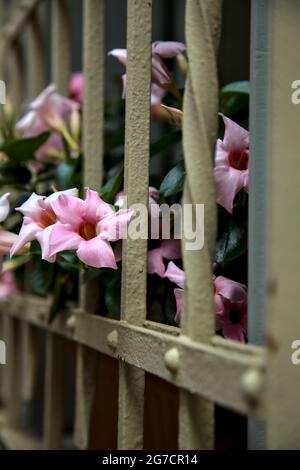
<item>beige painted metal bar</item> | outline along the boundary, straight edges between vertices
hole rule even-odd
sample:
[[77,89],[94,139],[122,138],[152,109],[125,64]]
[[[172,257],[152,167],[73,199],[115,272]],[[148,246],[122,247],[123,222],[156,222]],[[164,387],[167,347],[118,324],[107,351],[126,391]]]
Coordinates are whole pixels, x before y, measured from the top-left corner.
[[59,92],[67,96],[68,94],[68,87],[70,75],[70,59],[71,55],[70,38],[70,29],[69,0],[51,0],[52,12],[52,23],[51,54],[52,80],[57,86]]
[[[150,110],[151,58],[152,23],[152,0],[129,0],[127,4],[127,81],[126,104],[125,171],[125,192],[127,196],[129,206],[135,203],[141,203],[148,207],[149,166]],[[141,449],[143,445],[144,385],[144,372],[120,361],[119,368],[119,404],[118,449]],[[123,242],[122,290],[121,315],[123,320],[136,325],[140,325],[145,321],[146,305],[147,244],[147,240],[133,240],[129,238]]]
[[28,94],[27,98],[32,99],[37,96],[46,85],[45,56],[46,54],[44,29],[45,27],[45,10],[44,5],[40,5],[32,14],[28,28],[27,54],[28,66],[26,72],[27,72],[28,90]]
[[[46,307],[45,300],[28,295],[15,296],[14,301],[2,306],[6,313],[81,344],[105,354],[151,373],[193,394],[200,394],[214,402],[242,413],[260,417],[264,417],[264,396],[261,395],[253,402],[253,391],[248,383],[249,373],[253,376],[253,370],[258,371],[261,375],[260,393],[264,389],[266,356],[263,348],[247,345],[242,345],[236,342],[225,340],[219,337],[214,337],[211,345],[190,340],[186,336],[180,335],[177,329],[161,325],[159,329],[156,323],[147,322],[142,326],[131,325],[124,321],[117,321],[95,315],[84,314],[73,308],[61,312],[50,325],[43,313]],[[178,349],[181,366],[176,375],[170,365],[166,352]],[[76,320],[71,328],[69,319],[75,316]]]
[[7,52],[9,59],[9,85],[7,91],[11,98],[16,118],[20,117],[22,103],[25,96],[26,85],[25,80],[25,76],[24,57],[22,44],[20,40],[15,40],[10,46]]
[[296,93],[297,89],[292,87],[293,82],[299,79],[300,57],[296,47],[299,40],[300,2],[296,0],[273,0],[272,4],[270,24],[271,30],[271,46],[269,96],[269,126],[267,138],[268,146],[267,158],[269,181],[268,191],[267,276],[266,302],[267,306],[267,342],[269,353],[266,406],[266,445],[268,449],[300,449],[300,412],[299,401],[300,379],[300,367],[292,362],[292,352],[299,358],[296,349],[292,349],[293,342],[300,339],[300,321],[298,297],[299,293],[300,263],[299,241],[300,225],[299,205],[300,201],[300,187],[299,183],[300,165],[299,155],[300,143],[300,106],[292,97],[292,93]]
[[64,338],[55,334],[48,333],[47,339],[46,358],[45,394],[44,397],[44,449],[59,449],[61,446],[62,428],[63,424],[64,408],[63,404],[64,400],[64,368],[65,346]]
[[[83,48],[84,78],[84,104],[83,127],[84,162],[84,185],[100,192],[103,176],[103,157],[104,137],[103,133],[104,119],[104,86],[105,52],[104,42],[105,24],[105,0],[91,0],[84,3]],[[76,395],[75,441],[78,447],[87,448],[89,444],[90,421],[96,382],[96,372],[98,356],[97,352],[82,345],[78,345],[77,362]],[[80,300],[82,311],[92,313],[97,310],[99,303],[99,279],[94,279],[81,287]]]
[[[186,276],[186,286],[184,303],[183,334],[196,341],[210,342],[215,330],[215,320],[212,278],[212,262],[215,248],[216,230],[216,203],[213,170],[214,151],[217,133],[218,93],[217,56],[221,22],[221,1],[187,0],[186,7],[186,37],[189,59],[189,71],[186,85],[184,101],[183,136],[184,154],[187,176],[183,203],[193,205],[193,216],[196,217],[196,204],[204,204],[204,245],[202,249],[188,250],[188,239],[183,240],[183,257]],[[194,397],[189,392],[181,391],[180,396],[179,424],[180,428],[179,447],[185,449],[208,449],[214,446],[214,404],[205,401],[202,397]],[[195,220],[196,230],[202,230],[200,222]]]
[[[13,41],[19,37],[24,28],[27,24],[32,14],[35,10],[38,5],[42,0],[24,0],[20,2],[14,2],[15,11],[7,25],[5,25],[4,32],[6,36],[9,41]],[[9,3],[12,4],[11,0]],[[11,5],[8,6],[11,8]]]
[[[44,407],[44,447],[47,449],[55,449],[60,447],[63,421],[63,381],[64,377],[62,368],[65,344],[61,338],[54,334],[48,333],[46,347],[46,366],[45,377],[46,389]],[[53,0],[51,4],[52,6],[52,22],[51,55],[52,80],[57,86],[59,92],[65,95],[68,95],[68,86],[70,74],[70,38],[69,17],[68,8],[69,4],[67,0]]]
[[16,427],[20,424],[21,401],[20,391],[21,377],[21,371],[20,350],[19,346],[20,342],[20,322],[18,319],[14,318],[5,317],[5,338],[7,354],[7,363],[5,367],[5,378],[7,390],[6,396],[7,402],[7,422],[9,426]]

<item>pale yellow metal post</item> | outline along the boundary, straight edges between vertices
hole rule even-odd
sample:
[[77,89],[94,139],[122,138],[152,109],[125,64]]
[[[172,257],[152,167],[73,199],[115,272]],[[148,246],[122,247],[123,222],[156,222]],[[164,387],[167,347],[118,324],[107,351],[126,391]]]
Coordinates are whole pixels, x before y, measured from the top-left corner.
[[[103,170],[103,146],[104,104],[104,82],[105,58],[104,41],[105,23],[104,19],[105,9],[105,0],[90,0],[84,2],[83,52],[84,72],[84,109],[83,124],[84,158],[84,185],[97,191],[101,189]],[[96,379],[96,369],[98,356],[97,352],[82,345],[78,345],[77,366],[76,400],[77,404],[75,426],[75,441],[78,447],[87,449],[89,442],[89,435],[91,411],[93,402]],[[80,293],[80,300],[82,313],[94,313],[99,304],[99,284],[97,278],[82,286]]]
[[[186,239],[183,244],[183,256],[186,280],[182,334],[195,341],[210,342],[215,330],[215,318],[212,279],[212,262],[214,254],[216,234],[216,203],[213,170],[214,151],[217,133],[218,93],[217,54],[221,22],[221,1],[187,0],[186,13],[186,37],[189,59],[189,70],[184,102],[183,134],[184,154],[187,176],[183,204],[192,204],[194,218],[196,213],[196,204],[204,204],[205,217],[204,240],[204,247],[197,251],[185,249]],[[196,397],[185,391],[180,391],[180,427],[179,446],[183,449],[208,449],[214,446],[214,405],[200,397]],[[195,226],[201,231],[200,222]]]
[[[126,120],[125,161],[125,192],[128,198],[128,205],[138,202],[148,206],[149,162],[150,95],[151,61],[152,1],[148,0],[130,0],[127,4],[127,48],[128,52],[127,63]],[[141,449],[143,445],[144,385],[144,371],[120,361],[119,368],[119,404],[118,449]],[[146,316],[146,285],[147,263],[147,240],[133,240],[129,238],[123,241],[122,298],[122,320],[135,325],[142,325]]]
[[299,403],[300,381],[300,366],[292,363],[292,343],[300,338],[299,292],[300,264],[299,238],[300,228],[299,206],[300,202],[300,187],[299,183],[300,167],[299,151],[300,147],[300,105],[291,96],[298,90],[292,87],[293,82],[300,79],[300,57],[297,45],[299,41],[300,6],[299,0],[274,0],[272,3],[270,29],[271,33],[271,45],[269,95],[269,125],[267,139],[268,145],[267,158],[269,181],[267,199],[268,208],[267,257],[267,284],[266,288],[267,320],[266,332],[269,357],[267,378],[266,417],[266,445],[268,449],[300,449],[300,410]]
[[[61,337],[55,334],[48,333],[47,337],[46,354],[46,379],[44,409],[44,447],[47,449],[55,449],[60,447],[63,422],[63,387],[64,375],[63,370],[65,341]],[[66,96],[68,95],[68,86],[70,74],[70,34],[69,21],[68,0],[52,0],[52,25],[51,52],[52,80],[57,85],[58,91]]]

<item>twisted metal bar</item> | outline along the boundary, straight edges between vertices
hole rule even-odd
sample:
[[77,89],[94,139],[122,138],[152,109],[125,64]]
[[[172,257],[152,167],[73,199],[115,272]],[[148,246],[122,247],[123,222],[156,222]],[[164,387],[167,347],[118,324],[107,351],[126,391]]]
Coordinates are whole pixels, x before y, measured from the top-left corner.
[[[209,342],[213,335],[215,326],[214,301],[212,282],[212,260],[215,248],[216,228],[216,203],[213,170],[214,151],[217,133],[218,91],[217,66],[216,61],[221,21],[221,0],[187,0],[186,9],[186,36],[189,58],[189,73],[185,91],[183,121],[183,135],[184,155],[187,175],[183,200],[185,204],[192,204],[193,219],[197,231],[201,230],[200,222],[195,217],[197,204],[204,204],[205,216],[203,249],[190,251],[186,249],[187,239],[183,242],[183,258],[186,277],[183,323],[183,334],[196,341]],[[203,398],[182,390],[180,394],[179,427],[179,448],[184,449],[212,449],[214,444],[214,404]]]
[[[214,331],[214,309],[213,292],[211,279],[212,273],[211,266],[215,248],[216,228],[216,204],[213,168],[214,151],[217,133],[218,91],[217,66],[216,59],[220,33],[221,17],[221,0],[188,0],[186,12],[186,36],[189,58],[189,73],[186,88],[184,102],[183,139],[185,162],[187,173],[184,202],[193,204],[194,221],[196,204],[204,204],[205,216],[204,245],[201,250],[193,251],[184,250],[184,265],[187,279],[186,286],[184,325],[184,333],[197,341],[208,341]],[[188,240],[184,240],[184,248]]]

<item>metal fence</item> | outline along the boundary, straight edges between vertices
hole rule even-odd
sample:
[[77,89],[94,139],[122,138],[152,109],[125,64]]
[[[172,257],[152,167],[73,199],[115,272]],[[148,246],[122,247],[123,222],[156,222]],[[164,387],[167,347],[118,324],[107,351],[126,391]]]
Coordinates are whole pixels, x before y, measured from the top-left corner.
[[[184,101],[183,141],[187,178],[183,202],[205,203],[205,246],[201,251],[184,253],[187,282],[186,287],[184,325],[180,330],[146,320],[146,267],[147,245],[145,240],[124,242],[122,282],[122,314],[120,322],[92,314],[97,307],[97,289],[91,280],[82,290],[80,306],[67,308],[49,325],[47,321],[47,301],[26,293],[17,295],[1,308],[1,322],[8,347],[7,365],[1,369],[5,419],[1,432],[10,437],[11,448],[29,447],[33,444],[24,432],[19,431],[21,394],[20,377],[25,365],[28,389],[37,351],[36,326],[46,331],[46,354],[43,447],[50,449],[61,447],[64,373],[62,360],[66,340],[78,343],[77,354],[75,427],[75,444],[81,448],[88,447],[92,401],[95,385],[96,351],[119,360],[118,449],[143,449],[143,428],[145,371],[176,385],[180,391],[179,428],[179,449],[212,449],[214,444],[214,403],[265,423],[266,448],[299,448],[300,414],[298,399],[300,387],[300,370],[290,362],[291,344],[300,330],[297,294],[300,270],[300,257],[298,248],[300,187],[299,131],[300,111],[290,100],[291,83],[299,73],[299,55],[296,47],[299,36],[300,3],[296,0],[252,1],[251,106],[251,139],[250,284],[250,316],[253,322],[262,322],[266,338],[263,345],[242,345],[215,336],[214,311],[210,261],[214,248],[216,222],[213,174],[213,155],[217,129],[218,93],[216,61],[221,23],[221,0],[186,0],[186,37],[189,59],[189,72]],[[148,201],[149,129],[150,122],[149,97],[151,74],[151,38],[152,0],[129,0],[127,13],[128,83],[126,104],[125,187],[130,203]],[[83,55],[85,82],[85,98],[83,124],[84,146],[84,183],[97,190],[101,187],[103,154],[104,51],[104,0],[84,0]],[[5,62],[10,61],[9,83],[16,106],[26,97],[35,96],[45,85],[45,51],[38,12],[39,0],[16,1],[15,11],[1,30],[0,75],[4,76]],[[52,79],[61,93],[68,93],[70,42],[67,0],[51,0],[52,24],[51,47]],[[29,52],[25,64],[20,45],[25,31],[29,34]],[[20,324],[25,330],[27,340],[19,347]],[[262,316],[265,310],[268,314],[265,323]],[[28,84],[25,97],[24,83]]]

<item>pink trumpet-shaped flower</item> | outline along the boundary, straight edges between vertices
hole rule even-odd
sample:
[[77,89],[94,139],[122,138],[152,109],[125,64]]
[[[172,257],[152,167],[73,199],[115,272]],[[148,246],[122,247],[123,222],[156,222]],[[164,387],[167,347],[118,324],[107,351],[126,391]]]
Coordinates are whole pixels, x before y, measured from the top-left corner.
[[148,263],[147,272],[150,274],[156,274],[162,277],[164,276],[166,269],[165,270],[164,260],[173,260],[181,258],[181,247],[180,240],[170,239],[169,240],[165,239],[166,240],[159,241],[159,246],[148,251]]
[[50,130],[59,131],[64,125],[64,120],[68,119],[74,109],[78,109],[79,105],[78,103],[61,95],[56,92],[56,88],[54,84],[50,84],[47,88],[40,93],[29,105],[29,111],[20,119],[16,125],[17,130],[21,131],[28,137],[37,135],[44,131]]
[[84,77],[82,72],[76,72],[71,75],[69,86],[69,95],[71,99],[81,104],[83,103],[84,93]]
[[[3,256],[9,253],[13,244],[15,243],[18,238],[17,234],[1,229],[0,230],[0,273],[2,269]],[[11,193],[6,193],[0,197],[0,222],[3,222],[7,217],[9,213],[10,208],[8,198]],[[27,250],[25,247],[17,252],[17,254],[21,254],[26,252]]]
[[[159,199],[159,192],[157,188],[149,186],[149,204],[157,204]],[[125,194],[124,190],[123,190],[118,193],[117,194],[115,200],[114,205],[120,207],[118,208],[123,208],[125,203]]]
[[176,311],[175,320],[178,325],[180,325],[183,300],[184,290],[185,278],[185,274],[183,270],[176,266],[174,262],[170,261],[167,268],[166,273],[165,271],[164,277],[169,279],[173,283],[178,285],[180,287],[174,289],[174,293],[176,302]]
[[216,314],[217,330],[221,329],[225,338],[245,342],[247,335],[247,287],[242,284],[218,275],[214,280]]
[[[156,112],[155,106],[159,105],[162,99],[165,95],[166,91],[163,86],[173,84],[173,78],[163,59],[176,57],[180,53],[186,50],[185,44],[179,42],[169,41],[165,42],[161,41],[157,41],[152,44],[152,76],[151,99],[151,106],[154,107],[153,111]],[[122,65],[126,66],[127,62],[127,49],[114,49],[108,53],[118,59]],[[123,97],[125,99],[127,82],[127,76],[125,73],[122,77],[123,85]]]
[[248,189],[249,167],[249,132],[225,116],[221,114],[225,125],[225,132],[223,141],[218,139],[216,147],[215,167],[214,171],[215,175],[217,195],[217,203],[224,207],[228,212],[232,213],[233,209],[233,202],[236,195],[242,188]]
[[41,196],[33,193],[26,202],[16,209],[24,215],[22,227],[16,241],[13,245],[10,253],[12,257],[15,254],[25,245],[32,240],[38,240],[41,246],[42,252],[42,258],[50,262],[55,261],[55,256],[50,256],[49,251],[49,238],[54,226],[57,221],[57,217],[52,208],[52,203],[62,194],[73,195],[73,196],[77,195],[78,190],[74,188],[69,190],[55,193],[48,197]]
[[61,195],[51,204],[51,206],[57,218],[57,222],[51,232],[49,239],[49,252],[51,257],[60,251],[69,250],[76,250],[77,256],[84,263],[95,268],[108,267],[113,269],[117,269],[115,255],[109,242],[118,240],[124,237],[127,231],[127,226],[132,214],[132,210],[122,210],[115,212],[112,207],[101,199],[97,192],[87,189],[85,200],[73,196]]

